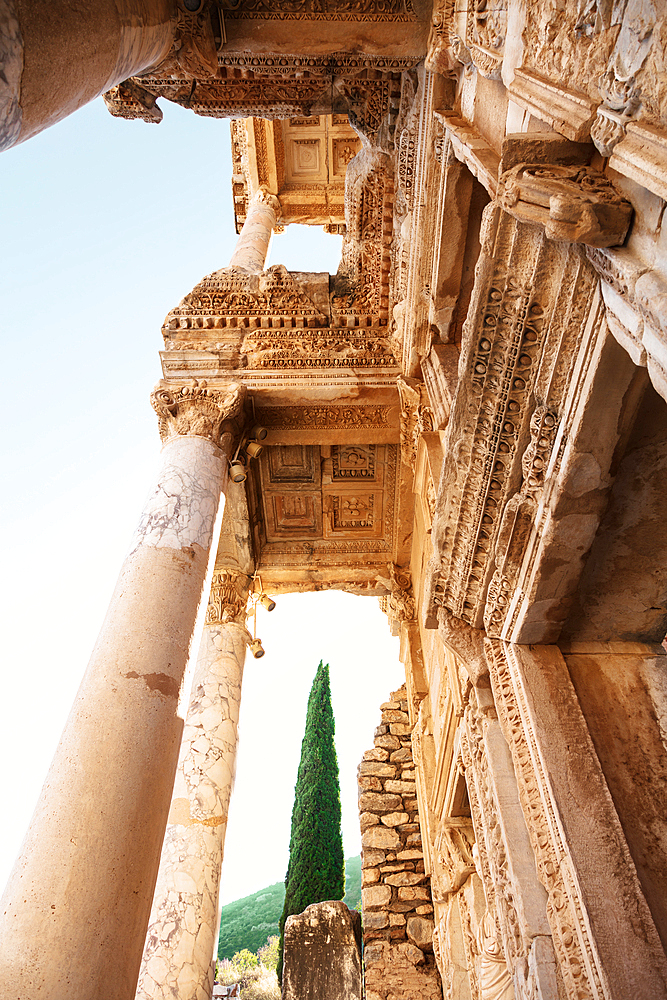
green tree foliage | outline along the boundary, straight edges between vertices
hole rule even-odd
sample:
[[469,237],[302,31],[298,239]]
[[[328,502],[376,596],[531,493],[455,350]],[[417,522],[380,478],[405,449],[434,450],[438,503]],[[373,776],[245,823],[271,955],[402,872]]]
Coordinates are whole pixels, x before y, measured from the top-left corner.
[[334,741],[335,724],[331,704],[329,666],[320,661],[309,696],[305,730],[297,779],[292,817],[289,863],[285,883],[285,899],[280,925],[278,980],[282,980],[284,925],[288,916],[300,913],[310,904],[326,900],[341,900],[345,889],[338,765]]

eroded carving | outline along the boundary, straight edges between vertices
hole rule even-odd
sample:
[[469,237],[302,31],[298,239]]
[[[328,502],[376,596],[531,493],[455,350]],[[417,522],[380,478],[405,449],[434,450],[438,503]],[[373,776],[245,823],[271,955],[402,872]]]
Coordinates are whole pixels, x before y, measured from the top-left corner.
[[159,418],[159,432],[163,442],[180,435],[204,437],[216,444],[220,443],[221,428],[224,421],[233,419],[241,413],[247,389],[241,383],[233,382],[209,388],[204,380],[193,380],[192,384],[176,387],[160,384],[152,392],[151,403]]
[[245,611],[247,598],[242,590],[247,590],[247,577],[229,571],[215,570],[213,574],[210,593],[206,611],[205,625],[220,625],[235,622],[241,625],[245,626]]
[[499,182],[498,197],[503,209],[518,220],[542,226],[549,239],[580,243],[595,247],[619,246],[625,240],[632,215],[632,205],[617,193],[612,184],[603,174],[589,166],[572,166],[528,164],[519,164],[503,174]]

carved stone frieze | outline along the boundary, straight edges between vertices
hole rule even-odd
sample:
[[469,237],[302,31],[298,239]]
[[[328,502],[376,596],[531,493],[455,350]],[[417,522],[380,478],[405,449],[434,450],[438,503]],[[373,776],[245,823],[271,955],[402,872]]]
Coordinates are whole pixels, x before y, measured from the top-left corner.
[[223,423],[241,415],[246,393],[245,385],[237,382],[230,382],[208,388],[206,381],[193,380],[192,384],[176,387],[162,383],[155,388],[151,396],[151,403],[159,418],[159,431],[163,443],[178,435],[205,437],[218,446]]
[[247,368],[276,369],[343,368],[391,368],[396,364],[388,337],[377,336],[377,331],[353,331],[346,329],[327,328],[316,330],[279,330],[265,329],[247,334],[243,341],[242,350],[247,359]]
[[269,429],[323,429],[331,427],[336,428],[382,428],[388,426],[390,407],[366,405],[353,406],[335,405],[316,405],[314,406],[297,406],[263,407],[257,409],[257,420]]
[[231,572],[216,569],[213,574],[210,593],[206,611],[205,625],[221,625],[233,621],[245,625],[245,611],[247,599],[247,576]]
[[507,26],[507,0],[473,0],[465,7],[456,4],[454,0],[445,0],[436,4],[432,17],[432,23],[428,46],[427,67],[432,71],[443,73],[451,72],[456,65],[472,65],[486,78],[500,79]]
[[[416,60],[336,53],[324,56],[301,57],[277,53],[255,54],[220,51],[217,55],[217,66],[213,72],[204,58],[201,71],[196,70],[192,61],[199,50],[194,41],[171,53],[166,62],[149,73],[130,81],[155,98],[163,97],[204,116],[222,118],[251,117],[274,119],[304,118],[317,114],[348,114],[353,125],[373,142],[378,140],[391,146],[401,82],[401,70],[413,65]],[[114,88],[107,103],[110,111],[117,116],[157,121],[156,117],[146,117],[147,97],[138,100],[127,81],[129,89]],[[187,50],[190,69],[186,69],[178,59],[179,51],[183,60]]]
[[238,6],[226,13],[226,17],[246,20],[254,18],[288,20],[365,21],[383,21],[400,22],[413,21],[417,19],[412,0],[362,0],[356,3],[348,0],[281,0],[241,0]]
[[[575,357],[593,306],[595,276],[578,249],[546,239],[536,227],[515,223],[496,206],[486,209],[481,254],[462,350],[461,377],[447,429],[443,478],[433,526],[434,556],[431,567],[431,600],[478,629],[483,623],[487,599],[492,604],[485,620],[488,629],[504,618],[509,592],[514,587],[556,436]],[[435,628],[435,615],[427,601],[426,622]]]
[[585,244],[594,247],[608,247],[622,244],[627,234],[632,214],[632,205],[616,192],[610,180],[593,167],[533,164],[519,164],[504,173],[499,180],[498,197],[502,208],[518,220],[543,226],[546,235],[551,239]]

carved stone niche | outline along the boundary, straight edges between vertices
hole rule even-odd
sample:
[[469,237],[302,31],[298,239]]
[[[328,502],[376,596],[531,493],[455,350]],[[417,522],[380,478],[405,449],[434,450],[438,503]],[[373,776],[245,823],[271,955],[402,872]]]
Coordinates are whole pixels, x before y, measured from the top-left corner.
[[609,180],[591,166],[570,166],[523,163],[515,166],[501,175],[498,191],[498,199],[503,209],[519,221],[540,225],[549,239],[579,243],[594,247],[610,247],[622,244],[627,234],[632,214],[632,205],[619,195]]
[[468,817],[448,817],[440,823],[434,846],[433,861],[433,870],[431,876],[431,885],[434,901],[439,902],[447,896],[461,888],[471,874],[475,873],[476,869],[473,853],[475,841],[472,819]]

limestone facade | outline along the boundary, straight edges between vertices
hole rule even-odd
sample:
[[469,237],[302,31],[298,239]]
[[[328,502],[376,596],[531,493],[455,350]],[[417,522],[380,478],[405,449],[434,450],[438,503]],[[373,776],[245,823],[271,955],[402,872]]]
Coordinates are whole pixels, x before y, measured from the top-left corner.
[[[44,955],[67,944],[74,956],[67,981],[39,994],[84,997],[91,981],[88,941],[119,891],[130,899],[121,924],[112,922],[92,980],[107,981],[112,956],[119,997],[132,1000],[179,751],[175,705],[209,553],[221,572],[240,573],[239,595],[256,572],[273,592],[339,588],[382,600],[406,670],[406,710],[397,753],[413,749],[415,792],[396,811],[419,823],[424,872],[405,867],[395,875],[431,877],[434,955],[446,1000],[629,1000],[667,997],[667,827],[665,805],[667,573],[666,560],[667,346],[664,208],[667,199],[666,14],[658,2],[437,1],[432,9],[414,0],[241,1],[239,6],[131,4],[109,19],[105,0],[91,6],[88,35],[100,21],[99,55],[43,100],[57,45],[77,46],[82,28],[64,18],[59,31],[7,0],[1,7],[0,137],[4,146],[25,137],[104,89],[111,113],[157,123],[163,98],[213,117],[234,117],[232,194],[243,241],[230,265],[211,272],[166,316],[161,380],[153,399],[166,449],[160,484],[149,502],[54,771],[3,905],[1,982],[8,993],[49,972],[21,942],[33,935]],[[344,232],[342,260],[335,276],[263,266],[271,229],[299,220]],[[241,464],[247,507],[241,555],[230,564],[211,533],[229,458]],[[402,887],[367,883],[367,973],[398,947],[382,908]],[[141,852],[128,854],[144,774],[157,768],[162,778]],[[88,759],[100,731],[119,743],[113,780]],[[105,781],[114,823],[88,815],[87,781]],[[397,830],[368,808],[365,851],[395,851],[368,842]],[[122,726],[108,717],[109,661],[118,675]],[[127,763],[129,733],[148,710],[152,721]],[[408,761],[366,760],[364,779],[404,780],[369,772]],[[73,870],[82,888],[75,905],[64,890]],[[56,903],[48,943],[38,914]],[[101,851],[115,874],[100,880]],[[80,852],[73,827],[88,831]],[[257,423],[268,431],[258,455]]]

